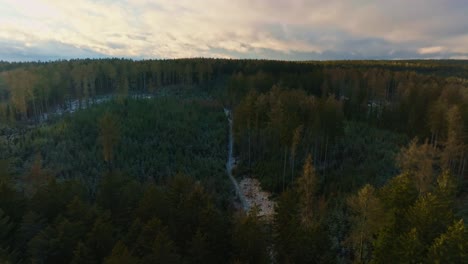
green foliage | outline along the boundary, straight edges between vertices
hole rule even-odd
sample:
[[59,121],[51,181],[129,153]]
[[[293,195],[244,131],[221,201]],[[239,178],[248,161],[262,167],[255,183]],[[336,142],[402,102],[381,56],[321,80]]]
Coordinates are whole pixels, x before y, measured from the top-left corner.
[[[54,124],[30,131],[25,135],[26,139],[31,140],[42,155],[43,166],[56,173],[59,178],[73,178],[84,182],[88,192],[95,193],[99,178],[109,170],[105,160],[113,156],[112,168],[127,175],[131,175],[141,181],[163,182],[178,172],[189,174],[221,194],[227,192],[224,167],[226,138],[226,121],[221,109],[214,101],[192,100],[180,101],[174,98],[162,98],[158,99],[134,100],[129,99],[124,106],[111,102],[78,112]],[[32,161],[36,158],[30,155],[30,148],[26,145],[18,145],[13,155]],[[106,120],[107,132],[99,132],[98,120]],[[23,173],[28,170],[27,161],[15,169]],[[107,147],[103,148],[101,143],[104,138],[112,138]],[[117,141],[115,123],[117,119],[120,124]],[[107,155],[102,155],[104,148]],[[113,154],[109,153],[111,145]]]
[[76,197],[84,198],[85,192],[83,186],[78,182],[73,180],[67,181],[63,183],[59,183],[56,179],[52,179],[45,185],[41,186],[30,200],[30,208],[37,213],[41,214],[49,221],[51,221],[61,214],[66,210],[68,204]]
[[82,264],[80,263],[87,264],[93,264],[97,263],[94,256],[91,251],[84,243],[80,242],[79,242],[76,247],[73,254],[74,254],[73,258],[71,262],[73,264]]
[[112,252],[110,256],[105,259],[104,263],[107,264],[130,264],[139,262],[138,258],[135,257],[131,255],[128,249],[123,242],[119,241],[118,241],[112,250]]
[[[448,256],[445,250],[450,250],[452,255],[457,260],[464,257],[464,245],[468,242],[464,235],[464,227],[462,219],[451,226],[454,220],[454,183],[449,174],[443,172],[438,176],[437,183],[429,182],[434,188],[426,192],[419,192],[417,187],[418,179],[413,177],[409,174],[405,173],[394,178],[376,192],[372,186],[368,185],[361,189],[357,195],[350,197],[348,203],[352,212],[350,232],[348,239],[353,247],[359,249],[358,253],[354,255],[354,261],[362,262],[382,263],[389,259],[404,263],[420,263],[428,261],[440,261]],[[419,169],[415,173],[420,173]]]
[[383,213],[383,209],[379,199],[376,197],[375,190],[371,185],[366,185],[360,189],[357,195],[349,197],[347,202],[351,212],[350,220],[351,224],[351,232],[347,242],[353,247],[355,259],[359,262],[367,262],[371,255],[371,246],[374,238],[382,226]]
[[313,223],[309,224],[303,221],[303,213],[300,207],[300,195],[296,190],[289,189],[280,195],[275,212],[276,212],[274,226],[275,239],[274,242],[277,262],[286,263],[328,263],[333,262],[334,256],[332,245],[328,235],[327,229],[324,223],[327,216],[326,212],[317,197],[310,197],[314,199],[311,204],[314,214]]
[[[48,263],[99,263],[103,261],[111,263],[131,263],[138,261],[145,263],[177,263],[189,261],[216,263],[230,258],[231,234],[230,211],[224,207],[231,196],[225,175],[224,163],[226,156],[226,120],[221,107],[211,100],[192,99],[161,98],[141,100],[126,99],[119,104],[110,102],[77,112],[54,123],[25,130],[20,140],[11,142],[8,158],[13,162],[2,162],[1,172],[3,176],[0,185],[0,210],[7,214],[1,216],[1,238],[2,260]],[[34,185],[34,191],[26,193],[17,190],[35,179],[41,179],[41,175],[56,175]],[[32,177],[11,177],[12,172]],[[107,155],[101,155],[108,142]],[[25,159],[25,163],[16,163],[17,159]]]
[[233,250],[234,260],[239,261],[242,263],[269,263],[269,239],[267,231],[265,228],[265,223],[257,217],[256,211],[254,210],[249,215],[238,215],[234,221],[232,244],[233,242]]
[[97,193],[96,202],[99,206],[105,210],[109,210],[113,216],[113,221],[119,223],[129,223],[131,215],[129,214],[136,206],[141,197],[141,187],[139,183],[129,177],[114,171],[115,172],[110,172],[103,176]]
[[197,230],[197,231],[190,242],[189,249],[189,259],[190,263],[199,264],[210,262],[210,259],[212,259],[212,255],[213,253],[210,249],[210,245],[209,245],[207,236],[203,234],[200,230]]
[[327,188],[331,191],[346,192],[355,191],[367,183],[378,186],[382,186],[398,172],[395,162],[395,158],[399,152],[402,145],[406,144],[407,139],[404,135],[373,127],[361,122],[345,122],[344,127],[344,134],[338,141],[335,147],[331,147],[330,160],[334,160],[337,164],[336,168],[328,170]]
[[2,243],[0,244],[0,248],[7,248],[11,242],[11,232],[12,234],[14,228],[14,224],[11,221],[10,217],[8,216],[0,209],[0,240]]
[[[248,263],[316,263],[343,262],[467,263],[466,225],[459,219],[466,211],[466,169],[468,106],[465,80],[449,76],[466,77],[467,63],[452,61],[287,62],[255,60],[192,59],[138,61],[108,59],[104,60],[78,60],[43,63],[0,63],[0,263],[209,263],[239,262]],[[255,210],[249,214],[234,216],[231,204],[232,193],[225,174],[227,124],[221,105],[213,96],[233,111],[235,144],[234,150],[240,161],[235,173],[259,178],[263,187],[274,193],[277,204],[274,222],[270,223],[256,216]],[[422,139],[412,141],[408,147],[402,148],[413,136]]]
[[319,213],[317,204],[317,177],[315,173],[315,170],[312,165],[312,157],[308,155],[305,163],[303,169],[302,175],[298,178],[297,183],[297,191],[299,196],[300,216],[301,222],[307,229],[317,224],[318,217]]
[[21,219],[22,211],[25,205],[25,198],[13,185],[5,183],[0,183],[0,209],[7,215],[15,221],[19,221]]
[[27,211],[23,216],[18,229],[16,233],[16,241],[15,246],[20,252],[24,252],[27,250],[28,242],[47,226],[47,223],[43,216],[33,211]]
[[116,228],[111,220],[111,216],[108,212],[104,212],[97,216],[91,230],[86,236],[86,244],[97,259],[102,259],[108,255],[111,251],[116,241]]
[[114,146],[116,145],[119,138],[119,129],[116,118],[112,116],[109,112],[105,112],[99,121],[99,127],[100,133],[99,140],[102,145],[103,151],[104,160],[109,163],[112,163],[113,157],[114,156],[113,151]]
[[279,191],[292,184],[298,175],[294,168],[298,165],[295,161],[303,161],[309,152],[313,153],[315,167],[328,168],[334,166],[334,161],[329,159],[332,146],[343,132],[343,120],[342,103],[332,97],[322,98],[316,98],[301,90],[290,90],[276,85],[268,92],[260,94],[251,91],[237,106],[234,113],[234,133],[236,145],[234,149],[240,154],[241,164],[250,164],[248,172],[258,177],[266,188],[273,191]]
[[436,263],[464,263],[468,261],[468,254],[465,252],[468,246],[468,242],[466,229],[462,219],[455,222],[450,226],[449,226],[447,231],[435,239],[429,250],[428,261],[433,261]]

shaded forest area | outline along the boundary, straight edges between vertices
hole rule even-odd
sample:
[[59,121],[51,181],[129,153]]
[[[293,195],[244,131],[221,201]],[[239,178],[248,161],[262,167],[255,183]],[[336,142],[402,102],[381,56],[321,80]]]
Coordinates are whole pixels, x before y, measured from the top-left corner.
[[[0,63],[0,172],[2,176],[0,184],[0,259],[16,263],[102,263],[270,263],[350,263],[420,262],[461,263],[468,261],[467,221],[468,63],[463,61],[369,61],[291,62],[251,60],[195,59],[141,61],[108,59],[64,61],[45,63]],[[222,112],[223,106],[233,109],[235,152],[239,162],[235,172],[237,178],[246,176],[258,178],[264,188],[272,192],[277,203],[275,218],[270,222],[256,216],[255,210],[246,214],[236,211],[232,204],[233,192],[223,169],[227,154],[227,121]],[[40,117],[59,108],[66,109],[74,99],[86,110],[44,121]],[[96,96],[116,95],[112,101],[89,107]],[[132,94],[153,94],[153,99],[131,99]]]

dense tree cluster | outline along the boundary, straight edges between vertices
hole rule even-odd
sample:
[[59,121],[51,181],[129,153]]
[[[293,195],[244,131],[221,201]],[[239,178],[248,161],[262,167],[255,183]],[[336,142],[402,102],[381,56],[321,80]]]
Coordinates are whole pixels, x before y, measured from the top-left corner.
[[58,181],[54,178],[37,187],[34,193],[26,196],[12,185],[4,182],[0,183],[0,262],[5,263],[217,263],[229,261],[251,261],[255,263],[268,262],[266,233],[257,218],[252,216],[233,216],[231,210],[220,208],[210,193],[194,178],[182,174],[174,175],[166,184],[142,183],[118,171],[107,172],[101,179],[94,200],[87,196],[85,186],[76,180]]
[[[408,71],[395,71],[390,67],[360,67],[339,63],[321,70],[320,85],[307,85],[303,78],[313,78],[314,74],[304,74],[292,79],[261,73],[250,75],[234,74],[228,84],[228,93],[235,107],[234,118],[236,141],[235,150],[242,159],[237,174],[258,177],[265,187],[280,195],[275,221],[278,258],[284,262],[297,263],[314,263],[331,261],[327,258],[334,255],[343,260],[380,263],[393,259],[399,262],[410,262],[413,255],[417,262],[464,262],[468,257],[463,251],[467,243],[465,225],[459,217],[466,216],[466,170],[468,103],[466,80],[456,78],[445,78]],[[451,240],[438,248],[444,238]],[[302,165],[305,169],[302,173],[296,169]],[[450,184],[450,190],[440,190]],[[393,204],[388,204],[387,199],[394,199]],[[419,137],[408,143],[408,138]],[[407,187],[400,186],[402,180]]]
[[9,145],[0,164],[0,263],[219,263],[228,260],[269,262],[267,250],[269,236],[262,221],[254,215],[235,214],[230,201],[233,195],[225,174],[227,120],[220,105],[212,100],[202,99],[177,100],[171,97],[165,98],[115,100],[77,112],[53,123],[30,129]]
[[[407,71],[395,71],[383,67],[367,68],[351,67],[347,64],[341,65],[331,64],[335,67],[326,67],[320,70],[320,75],[309,73],[299,74],[296,78],[288,79],[286,74],[276,76],[263,73],[248,75],[237,74],[232,76],[228,86],[228,94],[236,106],[235,127],[237,134],[237,149],[242,159],[247,161],[249,171],[254,170],[260,179],[266,175],[272,179],[265,179],[265,184],[275,191],[282,188],[288,166],[292,181],[298,160],[303,162],[308,152],[313,154],[315,166],[321,170],[346,164],[340,156],[348,146],[339,143],[355,136],[346,132],[354,132],[356,124],[364,129],[368,126],[388,131],[411,138],[418,137],[422,143],[426,138],[428,143],[439,151],[443,169],[448,169],[461,181],[466,175],[467,152],[468,140],[468,92],[466,80],[455,78],[444,78]],[[350,155],[360,155],[359,151]]]
[[236,108],[234,119],[237,151],[245,161],[249,169],[255,172],[260,172],[259,177],[264,178],[264,183],[268,187],[275,190],[284,190],[285,186],[297,177],[296,160],[302,160],[306,153],[313,153],[315,161],[324,167],[331,166],[333,162],[330,158],[330,151],[338,136],[343,133],[343,118],[342,103],[332,97],[318,98],[308,95],[302,90],[283,90],[276,85],[267,93],[258,94],[254,91],[250,92]]
[[[420,175],[426,172],[422,167],[428,162],[428,157],[423,157],[405,149],[401,154],[408,159],[411,166],[402,168],[402,173],[388,181],[385,185],[379,188],[366,184],[354,194],[348,195],[343,204],[337,202],[333,196],[327,197],[319,191],[319,177],[313,168],[311,155],[307,157],[301,174],[292,187],[280,195],[274,223],[278,260],[283,263],[322,263],[351,260],[358,263],[385,263],[389,261],[400,263],[465,263],[468,259],[468,255],[465,250],[468,244],[466,227],[462,219],[456,216],[457,210],[455,205],[457,188],[455,179],[447,172],[438,173],[424,183],[426,188],[421,189]],[[422,152],[426,146],[413,146],[409,148],[419,148]]]
[[0,158],[11,159],[15,169],[20,175],[34,169],[35,160],[40,157],[39,166],[52,171],[59,178],[82,180],[92,193],[100,176],[108,170],[121,170],[142,181],[151,179],[155,182],[164,181],[176,173],[181,172],[210,183],[213,187],[218,185],[219,194],[224,192],[224,165],[226,157],[226,121],[220,105],[215,102],[203,99],[179,101],[173,98],[156,98],[154,99],[126,99],[122,104],[118,101],[105,103],[77,112],[70,116],[66,116],[51,124],[28,130],[24,133],[16,132],[22,136],[5,146]]
[[[468,261],[467,219],[468,87],[465,61],[380,61],[290,62],[255,60],[196,59],[138,61],[107,59],[62,61],[46,63],[0,63],[0,262],[25,263],[224,263],[326,263],[334,262],[384,263],[389,261],[407,263],[464,263]],[[233,109],[234,152],[239,161],[233,175],[258,178],[264,188],[272,192],[277,204],[273,221],[258,217],[256,207],[248,214],[235,209],[232,189],[225,173],[228,127],[223,107]],[[56,111],[55,117],[45,119],[44,115]]]

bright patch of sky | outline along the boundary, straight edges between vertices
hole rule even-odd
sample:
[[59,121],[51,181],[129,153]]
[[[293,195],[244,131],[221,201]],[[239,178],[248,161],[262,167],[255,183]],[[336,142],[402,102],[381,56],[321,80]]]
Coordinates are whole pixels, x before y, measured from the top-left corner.
[[237,0],[233,1],[209,0],[76,0],[72,1],[54,0],[0,0],[0,60],[47,60],[77,58],[125,57],[137,59],[199,57],[259,58],[297,60],[427,58],[466,58],[468,53],[468,2],[464,0],[345,0]]

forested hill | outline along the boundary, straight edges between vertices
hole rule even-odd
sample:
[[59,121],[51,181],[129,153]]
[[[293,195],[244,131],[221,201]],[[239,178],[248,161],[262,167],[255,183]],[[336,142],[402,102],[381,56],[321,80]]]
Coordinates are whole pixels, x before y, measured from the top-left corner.
[[332,93],[336,98],[347,98],[353,106],[366,104],[371,101],[379,103],[383,101],[394,101],[404,94],[408,96],[413,95],[419,91],[407,92],[411,85],[425,90],[424,96],[434,96],[434,92],[426,92],[434,87],[465,86],[468,75],[467,63],[463,61],[345,61],[323,62],[293,62],[258,60],[192,59],[134,61],[123,59],[106,59],[88,60],[18,63],[0,62],[0,120],[20,120],[37,116],[60,104],[64,104],[69,99],[85,100],[96,95],[113,93],[126,94],[130,92],[140,92],[151,93],[163,86],[180,85],[198,85],[208,89],[220,84],[228,84],[232,88],[229,92],[230,98],[237,99],[253,87],[258,91],[265,92],[275,84],[287,89],[304,89],[307,93],[319,96],[327,96]]
[[[467,263],[468,177],[468,61],[364,61],[296,62],[257,60],[200,59],[134,61],[123,59],[110,59],[23,63],[0,62],[0,262],[25,263],[262,263],[385,263]],[[274,219],[270,222],[258,216],[255,209],[250,212],[238,212],[224,166],[227,156],[228,124],[222,108],[231,109],[236,179],[253,178],[272,194],[276,205]],[[44,122],[43,116],[71,106],[83,109],[71,114],[61,114]]]

